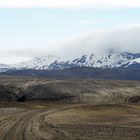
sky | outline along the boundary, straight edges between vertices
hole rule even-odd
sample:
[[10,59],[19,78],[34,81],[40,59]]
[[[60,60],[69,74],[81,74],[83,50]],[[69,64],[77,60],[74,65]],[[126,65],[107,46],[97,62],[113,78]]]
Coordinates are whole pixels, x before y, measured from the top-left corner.
[[73,0],[23,0],[0,0],[0,63],[12,64],[28,60],[34,57],[44,57],[48,55],[58,55],[62,57],[75,57],[87,53],[99,53],[103,52],[108,49],[117,49],[123,51],[136,52],[140,52],[140,0]]

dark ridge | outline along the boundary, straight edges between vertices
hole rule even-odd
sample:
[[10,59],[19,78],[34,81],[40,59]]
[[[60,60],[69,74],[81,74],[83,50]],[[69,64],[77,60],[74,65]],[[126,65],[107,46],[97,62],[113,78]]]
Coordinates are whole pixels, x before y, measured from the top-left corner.
[[123,80],[140,80],[140,71],[139,67],[134,68],[136,69],[126,68],[112,68],[114,69],[106,68],[100,68],[82,67],[72,67],[67,69],[61,70],[30,70],[32,69],[26,70],[16,70],[8,71],[4,73],[1,73],[1,75],[7,75],[24,76],[42,77],[53,78],[59,79],[64,78],[84,78],[101,79],[106,79]]

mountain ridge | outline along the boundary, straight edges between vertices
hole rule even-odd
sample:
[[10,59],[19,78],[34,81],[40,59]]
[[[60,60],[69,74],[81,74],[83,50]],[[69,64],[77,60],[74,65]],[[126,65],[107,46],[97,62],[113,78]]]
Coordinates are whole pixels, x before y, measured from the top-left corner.
[[140,53],[119,52],[116,51],[109,51],[103,54],[96,54],[92,53],[87,55],[82,55],[82,56],[71,59],[63,59],[59,57],[54,56],[40,57],[35,57],[34,59],[16,64],[10,65],[0,64],[0,72],[3,72],[11,70],[26,70],[30,69],[39,70],[61,70],[73,67],[83,67],[102,68],[111,68],[109,69],[116,68],[140,68]]

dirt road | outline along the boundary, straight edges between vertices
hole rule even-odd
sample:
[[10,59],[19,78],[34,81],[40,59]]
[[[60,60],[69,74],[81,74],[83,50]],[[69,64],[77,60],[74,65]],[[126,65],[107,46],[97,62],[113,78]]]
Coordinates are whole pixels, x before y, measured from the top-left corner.
[[85,105],[79,104],[63,104],[51,103],[45,104],[41,103],[37,104],[33,103],[26,103],[24,104],[14,104],[15,107],[8,107],[12,104],[0,104],[0,140],[117,140],[125,140],[123,139],[132,140],[136,140],[140,139],[140,120],[139,118],[140,114],[139,109],[140,111],[140,105],[95,105],[89,104]]
[[[45,122],[43,122],[43,116],[45,113],[45,116],[52,113],[63,110],[65,108],[57,109],[42,109],[28,110],[24,110],[11,113],[9,115],[3,116],[0,119],[0,140],[40,140],[51,139],[55,139],[59,140],[61,136],[61,140],[64,137],[68,139],[70,139],[64,134],[63,136],[63,133],[59,134],[56,134],[60,132],[55,132],[51,126]],[[6,109],[7,111],[9,110],[7,109]],[[12,110],[11,108],[10,110]]]
[[32,127],[33,123],[32,122],[35,117],[40,113],[43,111],[39,110],[34,110],[32,111],[26,111],[14,114],[15,115],[11,115],[5,118],[2,119],[6,120],[2,122],[4,122],[2,126],[1,124],[0,130],[1,140],[26,140],[31,139],[29,140],[36,139],[33,137],[35,137],[31,131],[32,131]]

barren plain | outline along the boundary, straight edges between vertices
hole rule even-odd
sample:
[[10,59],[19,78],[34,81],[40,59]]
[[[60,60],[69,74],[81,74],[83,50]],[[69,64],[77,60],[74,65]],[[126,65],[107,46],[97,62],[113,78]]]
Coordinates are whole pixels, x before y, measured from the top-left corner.
[[140,81],[95,80],[87,79],[58,79],[60,80],[52,79],[39,78],[25,77],[19,77],[1,76],[0,79],[0,140],[139,140],[140,138]]

